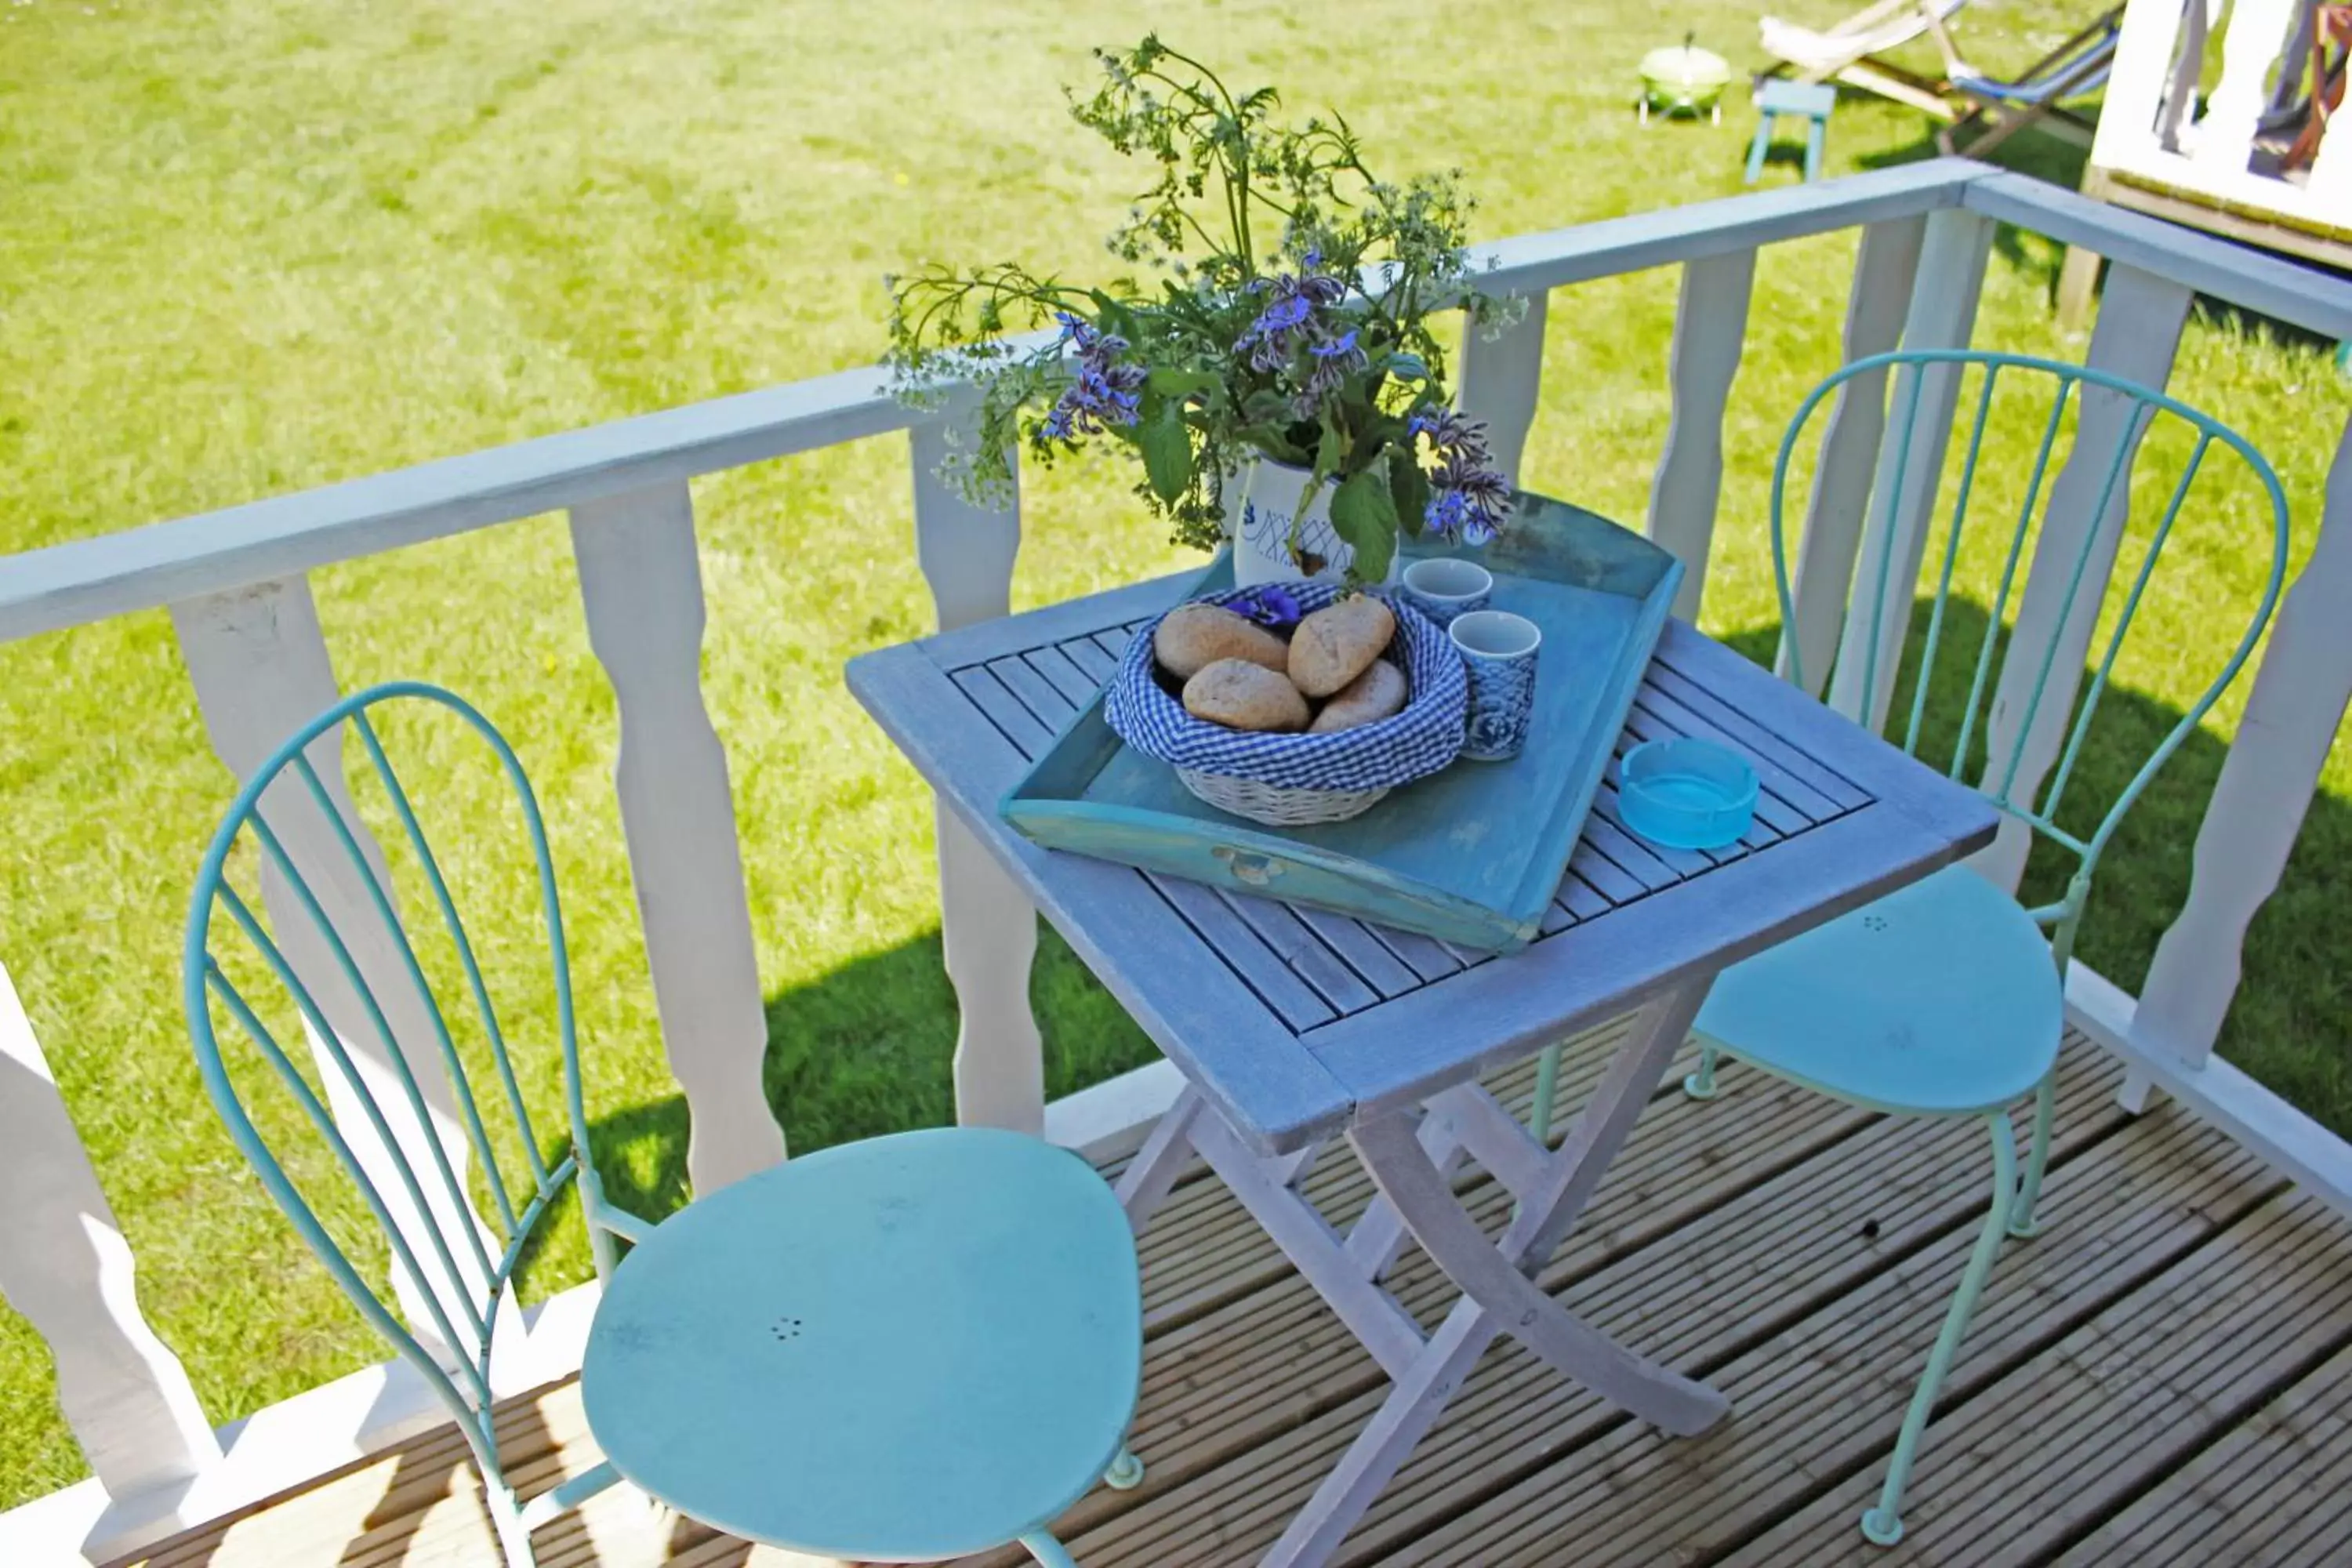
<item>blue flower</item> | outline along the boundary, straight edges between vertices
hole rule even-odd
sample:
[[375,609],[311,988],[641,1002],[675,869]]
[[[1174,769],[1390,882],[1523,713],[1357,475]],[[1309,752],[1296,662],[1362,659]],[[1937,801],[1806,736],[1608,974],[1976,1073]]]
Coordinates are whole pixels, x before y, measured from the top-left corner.
[[1368,365],[1369,358],[1358,345],[1358,332],[1353,330],[1309,345],[1315,366],[1293,399],[1292,413],[1301,420],[1313,419],[1328,399],[1342,392],[1347,375]]
[[1512,506],[1509,484],[1493,465],[1485,424],[1452,409],[1437,408],[1414,416],[1408,425],[1412,433],[1426,438],[1440,461],[1431,479],[1434,490],[1423,514],[1423,528],[1428,531],[1478,546],[1492,542],[1507,521]]
[[1265,374],[1280,370],[1294,358],[1315,312],[1337,304],[1345,295],[1345,285],[1339,278],[1319,272],[1320,253],[1309,252],[1303,259],[1299,273],[1256,279],[1249,287],[1249,292],[1271,295],[1270,301],[1234,346],[1236,354],[1246,354],[1249,366]]
[[1337,337],[1313,345],[1311,352],[1317,358],[1327,361],[1338,359],[1346,359],[1353,365],[1361,365],[1367,358],[1357,345],[1358,331],[1351,330]]
[[1079,437],[1101,434],[1109,426],[1134,426],[1139,415],[1139,394],[1148,374],[1143,367],[1118,359],[1130,345],[1118,334],[1103,332],[1073,312],[1057,312],[1065,343],[1077,350],[1072,378],[1033,435],[1036,442],[1076,441]]
[[1226,607],[1252,621],[1274,628],[1294,626],[1303,618],[1303,609],[1296,596],[1278,585],[1267,584],[1257,587],[1245,595],[1229,602]]

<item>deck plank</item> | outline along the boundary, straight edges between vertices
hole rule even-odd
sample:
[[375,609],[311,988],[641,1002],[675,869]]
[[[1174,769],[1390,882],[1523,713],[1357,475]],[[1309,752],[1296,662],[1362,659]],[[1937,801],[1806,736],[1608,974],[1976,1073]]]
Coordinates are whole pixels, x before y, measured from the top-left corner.
[[2167,1568],[2226,1561],[2242,1563],[2321,1563],[2352,1557],[2352,1536],[2343,1526],[2352,1511],[2352,1349],[2336,1354],[2059,1556],[2059,1568],[2077,1568],[2127,1558],[2140,1568]]
[[[1342,1549],[1344,1567],[1474,1564],[1591,1563],[1887,1564],[1854,1531],[1986,1197],[1982,1136],[1973,1125],[1882,1120],[1733,1067],[1723,1100],[1703,1107],[1663,1089],[1579,1231],[1538,1278],[1582,1315],[1732,1394],[1733,1417],[1704,1438],[1675,1442],[1635,1425],[1508,1344],[1484,1359],[1442,1422]],[[2352,1231],[2172,1106],[2133,1120],[2113,1104],[2118,1067],[2078,1040],[2068,1047],[2044,1237],[2005,1253],[1950,1382],[1907,1502],[1903,1563],[2306,1563],[2330,1560],[2352,1540]],[[1141,1243],[1149,1345],[1136,1439],[1151,1472],[1136,1493],[1091,1492],[1058,1526],[1087,1568],[1207,1568],[1255,1562],[1380,1404],[1386,1381],[1213,1177],[1198,1168],[1181,1182]],[[478,1486],[455,1429],[443,1428],[235,1520],[167,1542],[142,1560],[156,1568],[318,1563],[342,1568],[436,1568],[496,1561]],[[818,1568],[814,1560],[740,1542],[647,1508],[623,1489],[538,1533],[541,1568]],[[575,1384],[564,1383],[503,1405],[500,1432],[528,1492],[595,1461]],[[1341,1225],[1369,1201],[1369,1184],[1344,1147],[1331,1148],[1301,1185]],[[1407,1310],[1430,1321],[1452,1293],[1423,1256],[1409,1248],[1392,1281]],[[1570,1044],[1562,1090],[1570,1103],[1587,1092],[1617,1040],[1614,1026]],[[1508,1197],[1475,1169],[1456,1182],[1482,1225],[1500,1226]],[[1531,1075],[1524,1063],[1490,1080],[1507,1106],[1524,1110]],[[998,1552],[966,1568],[1010,1568],[1026,1558]]]

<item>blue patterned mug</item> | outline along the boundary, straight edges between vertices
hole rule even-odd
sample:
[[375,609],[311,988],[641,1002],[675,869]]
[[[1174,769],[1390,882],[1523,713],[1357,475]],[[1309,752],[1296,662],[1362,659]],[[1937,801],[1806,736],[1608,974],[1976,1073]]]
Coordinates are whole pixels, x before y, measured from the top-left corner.
[[1466,741],[1459,755],[1473,760],[1507,760],[1517,755],[1526,742],[1533,709],[1540,630],[1532,621],[1507,612],[1478,610],[1454,617],[1448,629],[1450,638],[1463,656],[1470,682]]
[[1493,585],[1492,574],[1476,563],[1453,557],[1433,557],[1412,563],[1402,574],[1402,584],[1404,598],[1439,627],[1448,627],[1458,616],[1486,608]]

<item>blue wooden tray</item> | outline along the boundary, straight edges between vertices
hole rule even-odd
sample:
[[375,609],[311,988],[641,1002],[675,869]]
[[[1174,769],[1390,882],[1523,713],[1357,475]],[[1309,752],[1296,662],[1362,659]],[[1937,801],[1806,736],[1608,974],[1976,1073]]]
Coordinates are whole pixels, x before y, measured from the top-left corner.
[[[1513,952],[1531,941],[1564,873],[1667,616],[1684,568],[1670,553],[1612,522],[1566,503],[1522,492],[1503,539],[1479,552],[1410,541],[1406,557],[1457,553],[1480,562],[1496,575],[1492,605],[1532,618],[1544,631],[1535,707],[1527,749],[1510,763],[1458,762],[1440,773],[1396,790],[1363,815],[1344,822],[1292,828],[1265,827],[1220,812],[1188,793],[1166,764],[1132,751],[1103,721],[1100,697],[1083,710],[999,807],[1009,824],[1038,844],[1349,915],[1486,952]],[[1231,566],[1222,559],[1193,587],[1197,594],[1229,585]]]

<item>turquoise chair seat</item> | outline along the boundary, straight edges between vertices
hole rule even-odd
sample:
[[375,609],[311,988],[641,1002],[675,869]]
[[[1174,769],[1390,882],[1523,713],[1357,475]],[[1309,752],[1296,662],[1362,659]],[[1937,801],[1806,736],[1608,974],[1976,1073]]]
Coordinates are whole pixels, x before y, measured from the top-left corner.
[[586,1415],[596,1439],[621,1475],[703,1522],[758,1541],[852,1560],[931,1561],[987,1550],[1046,1525],[1115,1465],[1139,1394],[1141,1332],[1137,1263],[1127,1217],[1102,1178],[1080,1158],[1023,1134],[950,1128],[885,1137],[803,1155],[700,1199],[660,1224],[616,1266],[594,1321],[581,1375]]
[[1953,867],[1749,959],[1719,976],[1696,1023],[1696,1032],[1729,1055],[1808,1087],[1876,1109],[1905,1113],[1955,1114],[1992,1111],[2032,1095],[2054,1065],[2063,1033],[2063,994],[2048,937],[2014,900],[1965,867]]

